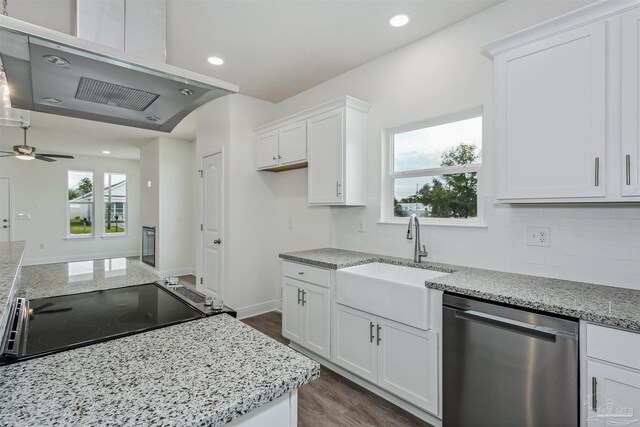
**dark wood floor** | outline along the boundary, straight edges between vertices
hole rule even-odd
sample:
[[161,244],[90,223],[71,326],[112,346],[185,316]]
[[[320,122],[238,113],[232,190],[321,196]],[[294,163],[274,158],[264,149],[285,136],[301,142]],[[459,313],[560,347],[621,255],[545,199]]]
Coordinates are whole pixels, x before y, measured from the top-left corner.
[[[375,426],[394,427],[407,426],[430,427],[430,425],[323,366],[322,365],[320,378],[304,386],[299,389],[298,423],[299,427],[361,426]],[[241,320],[247,324],[284,344],[290,343],[281,334],[281,315],[275,311],[265,314]]]

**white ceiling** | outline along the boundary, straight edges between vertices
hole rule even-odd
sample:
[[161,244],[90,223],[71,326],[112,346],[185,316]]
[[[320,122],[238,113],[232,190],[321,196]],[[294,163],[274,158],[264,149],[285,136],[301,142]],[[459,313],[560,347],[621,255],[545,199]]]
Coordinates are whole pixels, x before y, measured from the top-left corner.
[[[274,102],[278,102],[499,3],[504,0],[167,0],[167,63],[239,84],[244,94]],[[114,157],[138,158],[138,147],[149,139],[162,134],[156,132],[42,114],[31,114],[34,139],[41,130],[51,135],[47,142],[49,151],[99,155],[103,149],[111,150]],[[7,10],[10,16],[70,34],[75,32],[75,0],[9,0]],[[191,116],[170,136],[190,140],[195,138],[195,119]],[[407,13],[412,19],[406,27],[392,29],[386,21],[396,13]],[[207,63],[207,56],[221,56],[226,62],[217,68]],[[13,129],[0,132],[3,146],[12,145],[5,142],[4,135],[11,136]]]

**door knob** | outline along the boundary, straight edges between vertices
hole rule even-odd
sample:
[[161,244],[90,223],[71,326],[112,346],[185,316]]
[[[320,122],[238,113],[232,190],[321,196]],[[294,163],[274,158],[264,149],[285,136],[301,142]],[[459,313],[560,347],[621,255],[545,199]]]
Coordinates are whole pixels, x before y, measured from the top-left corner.
[[221,244],[221,239],[216,239],[212,242],[215,244]]

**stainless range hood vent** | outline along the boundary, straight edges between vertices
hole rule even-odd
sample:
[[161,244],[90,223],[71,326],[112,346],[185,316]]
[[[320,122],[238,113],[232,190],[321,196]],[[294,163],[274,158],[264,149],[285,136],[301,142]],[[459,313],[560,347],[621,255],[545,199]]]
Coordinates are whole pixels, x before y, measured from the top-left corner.
[[145,111],[160,95],[140,90],[98,80],[82,77],[75,95],[76,99],[139,111]]
[[[0,57],[11,92],[11,107],[16,108],[165,132],[171,132],[180,121],[195,109],[216,98],[238,92],[238,86],[221,80],[151,60],[4,16],[0,15]],[[64,62],[50,59],[62,58]]]

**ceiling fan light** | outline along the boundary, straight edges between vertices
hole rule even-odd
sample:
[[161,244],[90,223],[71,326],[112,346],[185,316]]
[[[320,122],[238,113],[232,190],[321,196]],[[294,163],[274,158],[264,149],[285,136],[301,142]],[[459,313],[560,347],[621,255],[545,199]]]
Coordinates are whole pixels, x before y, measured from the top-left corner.
[[17,159],[26,160],[31,160],[35,159],[35,157],[30,155],[23,154],[19,154],[15,156]]

